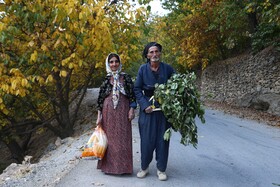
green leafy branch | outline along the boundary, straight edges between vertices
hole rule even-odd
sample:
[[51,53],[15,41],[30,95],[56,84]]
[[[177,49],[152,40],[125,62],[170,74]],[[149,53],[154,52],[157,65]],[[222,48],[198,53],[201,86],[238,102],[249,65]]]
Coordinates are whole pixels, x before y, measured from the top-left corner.
[[170,78],[166,84],[156,84],[155,87],[154,97],[161,105],[161,109],[168,120],[172,124],[172,128],[166,130],[164,137],[165,140],[169,140],[171,135],[171,129],[172,129],[176,132],[180,132],[181,136],[181,143],[184,145],[192,144],[196,148],[197,142],[198,144],[197,127],[195,121],[195,117],[199,117],[202,123],[205,123],[204,114],[204,110],[200,101],[200,96],[196,88],[195,83],[196,77],[194,73],[187,73],[185,74],[175,74]]

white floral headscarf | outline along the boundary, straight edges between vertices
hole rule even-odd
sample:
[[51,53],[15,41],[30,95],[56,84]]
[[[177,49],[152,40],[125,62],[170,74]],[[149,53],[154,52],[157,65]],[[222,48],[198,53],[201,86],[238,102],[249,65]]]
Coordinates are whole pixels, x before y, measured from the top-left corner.
[[[115,110],[118,104],[119,98],[119,94],[120,92],[125,95],[126,95],[123,85],[121,84],[119,80],[119,76],[121,72],[122,66],[121,60],[118,54],[114,53],[110,53],[107,57],[105,62],[106,66],[107,75],[113,76],[114,81],[113,84],[113,94],[112,99],[114,108]],[[112,71],[109,65],[109,56],[112,54],[114,54],[118,56],[120,61],[120,64],[118,70],[114,72]]]

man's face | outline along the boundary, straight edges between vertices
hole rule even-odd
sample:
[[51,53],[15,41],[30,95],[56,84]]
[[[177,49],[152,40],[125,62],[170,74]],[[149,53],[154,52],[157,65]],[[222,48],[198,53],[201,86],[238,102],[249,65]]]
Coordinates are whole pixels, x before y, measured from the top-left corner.
[[150,59],[150,62],[159,62],[160,60],[161,53],[158,48],[159,47],[153,46],[151,47],[150,47],[148,51],[147,58]]

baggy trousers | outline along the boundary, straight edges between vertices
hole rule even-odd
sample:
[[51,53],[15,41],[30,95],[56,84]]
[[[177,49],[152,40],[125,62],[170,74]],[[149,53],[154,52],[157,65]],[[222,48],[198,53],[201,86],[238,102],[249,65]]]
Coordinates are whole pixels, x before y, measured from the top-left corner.
[[141,150],[141,169],[144,170],[148,168],[153,158],[153,152],[155,151],[156,155],[155,153],[157,164],[157,169],[161,171],[161,172],[165,172],[167,166],[169,150],[169,141],[164,140],[164,134],[166,130],[170,127],[170,123],[168,123],[162,111],[157,111],[150,113],[146,113],[142,110],[139,115],[139,128],[141,143],[140,142]]

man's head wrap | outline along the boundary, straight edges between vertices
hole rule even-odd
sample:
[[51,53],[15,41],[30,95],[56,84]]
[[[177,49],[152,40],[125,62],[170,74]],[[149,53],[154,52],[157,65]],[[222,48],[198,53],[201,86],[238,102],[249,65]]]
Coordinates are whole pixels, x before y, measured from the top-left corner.
[[[151,42],[147,44],[144,49],[142,54],[143,58],[147,58],[147,55],[149,51],[149,48],[155,46],[159,48],[157,49],[161,52],[162,51],[162,47],[159,43],[155,42]],[[149,59],[146,60],[149,61]]]

